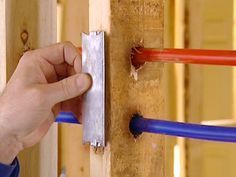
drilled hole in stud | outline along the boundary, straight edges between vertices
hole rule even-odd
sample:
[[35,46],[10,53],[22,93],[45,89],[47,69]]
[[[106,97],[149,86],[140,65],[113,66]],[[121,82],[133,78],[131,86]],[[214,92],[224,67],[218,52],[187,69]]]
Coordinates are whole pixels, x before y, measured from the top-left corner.
[[142,133],[143,132],[139,131],[136,125],[137,120],[143,117],[140,115],[141,114],[135,113],[132,117],[130,121],[129,128],[130,131],[134,137],[134,138],[138,138]]

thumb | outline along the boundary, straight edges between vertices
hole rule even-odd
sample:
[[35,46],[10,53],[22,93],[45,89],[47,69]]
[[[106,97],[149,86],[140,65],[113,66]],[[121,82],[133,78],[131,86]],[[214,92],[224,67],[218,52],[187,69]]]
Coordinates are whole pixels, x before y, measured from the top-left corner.
[[73,98],[82,94],[85,92],[90,88],[91,84],[91,78],[88,74],[80,73],[82,74],[77,74],[69,77],[57,82],[46,85],[44,89],[45,89],[45,92],[51,104],[54,105],[60,102]]

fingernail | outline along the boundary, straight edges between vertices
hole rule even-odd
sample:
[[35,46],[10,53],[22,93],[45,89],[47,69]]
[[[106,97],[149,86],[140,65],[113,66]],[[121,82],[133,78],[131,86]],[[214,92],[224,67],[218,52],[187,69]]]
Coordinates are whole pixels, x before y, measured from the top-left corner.
[[89,76],[86,74],[80,74],[77,78],[76,80],[78,88],[79,88],[80,92],[84,92],[88,90],[89,89],[91,84],[91,80]]

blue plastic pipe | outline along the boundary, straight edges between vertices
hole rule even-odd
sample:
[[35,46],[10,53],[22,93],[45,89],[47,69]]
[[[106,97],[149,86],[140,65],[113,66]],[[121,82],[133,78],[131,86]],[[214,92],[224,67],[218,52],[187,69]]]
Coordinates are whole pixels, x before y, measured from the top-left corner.
[[137,114],[135,115],[134,115],[130,122],[130,130],[134,136],[137,136],[144,132],[159,134],[163,134],[168,135],[182,137],[198,139],[203,140],[217,141],[224,142],[236,142],[236,128],[232,127],[212,126],[203,125],[186,123],[174,122],[162,120],[156,120],[147,118],[143,118],[143,117]]
[[80,123],[75,115],[71,112],[60,112],[58,116],[56,117],[55,122],[60,123],[67,123],[80,124]]

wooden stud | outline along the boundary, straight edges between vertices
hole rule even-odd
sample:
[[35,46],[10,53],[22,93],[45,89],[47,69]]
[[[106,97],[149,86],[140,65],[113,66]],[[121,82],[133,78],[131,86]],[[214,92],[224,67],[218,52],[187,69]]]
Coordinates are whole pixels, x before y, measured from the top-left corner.
[[[90,175],[89,166],[90,168],[89,161],[89,146],[82,144],[82,125],[75,125],[63,124],[59,126],[59,169],[60,173],[63,169],[68,177],[89,177]],[[62,11],[63,11],[62,20],[62,34],[61,39],[64,41],[70,41],[77,46],[81,46],[81,36],[82,32],[88,32],[88,0],[67,0],[61,1]]]
[[92,31],[102,30],[106,31],[106,74],[107,80],[106,97],[107,109],[106,113],[107,125],[107,146],[101,154],[96,154],[92,148],[90,151],[90,173],[91,177],[118,177],[122,176],[127,177],[131,176],[140,177],[164,177],[164,141],[163,136],[144,134],[135,140],[129,131],[129,122],[132,114],[139,112],[145,116],[154,118],[158,117],[163,118],[163,107],[164,103],[162,86],[163,64],[159,63],[146,64],[144,68],[138,73],[138,81],[135,81],[130,75],[130,56],[131,48],[136,45],[142,44],[146,47],[163,48],[163,25],[164,21],[163,12],[163,0],[131,0],[127,1],[101,0],[89,0],[89,30]]
[[[233,67],[193,66],[189,66],[189,85],[186,91],[188,94],[188,103],[186,109],[189,122],[200,123],[204,122],[213,125],[223,126],[226,122],[230,122],[226,119],[231,119],[233,124],[234,110],[234,96],[235,90],[233,89],[234,81],[234,71]],[[234,38],[233,34],[234,28],[234,0],[224,1],[218,0],[214,1],[214,8],[212,8],[212,0],[193,0],[188,2],[189,22],[189,40],[189,48],[194,48],[217,49],[221,50],[226,49],[233,50]],[[234,144],[206,142],[201,142],[193,140],[187,140],[187,176],[195,177],[202,176],[227,176],[234,176],[234,166],[236,154]]]
[[1,0],[0,3],[0,16],[2,17],[0,21],[0,53],[0,92],[2,91],[5,86],[6,82],[6,50],[6,28],[5,24],[6,22],[5,5],[5,0]]
[[[23,52],[32,49],[34,49],[45,46],[56,42],[56,0],[47,1],[41,0],[20,0],[22,1],[14,0],[0,0],[0,14],[5,18],[1,19],[0,26],[1,32],[5,29],[5,37],[4,33],[0,33],[1,41],[1,58],[0,70],[6,66],[5,72],[1,73],[1,86],[6,78],[8,81],[14,71]],[[55,124],[41,143],[20,153],[19,157],[21,165],[21,176],[24,177],[43,177],[57,177],[57,127]],[[7,23],[3,23],[5,19]]]

